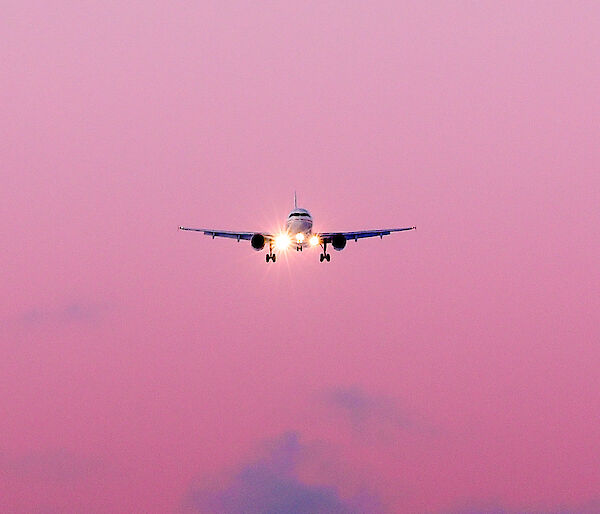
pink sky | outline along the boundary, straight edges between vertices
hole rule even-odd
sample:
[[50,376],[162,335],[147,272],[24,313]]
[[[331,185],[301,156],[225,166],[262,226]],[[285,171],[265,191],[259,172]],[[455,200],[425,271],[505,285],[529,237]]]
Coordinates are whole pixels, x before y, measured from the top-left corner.
[[[295,512],[600,512],[599,206],[600,202],[600,9],[597,2],[117,2],[11,1],[2,2],[0,64],[0,214],[3,221],[0,278],[0,512],[248,512],[296,508]],[[176,231],[178,224],[242,230],[276,230],[291,208],[295,188],[301,205],[312,211],[317,231],[418,225],[417,231],[351,244],[322,265],[316,252],[295,253],[270,265],[247,244]]]

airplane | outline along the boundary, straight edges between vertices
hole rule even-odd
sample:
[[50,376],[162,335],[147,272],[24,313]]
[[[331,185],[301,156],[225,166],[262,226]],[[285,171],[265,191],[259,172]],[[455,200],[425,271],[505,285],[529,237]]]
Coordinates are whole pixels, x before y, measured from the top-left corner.
[[260,252],[268,245],[269,252],[266,256],[266,262],[276,262],[277,256],[273,248],[282,252],[294,247],[298,252],[308,247],[321,247],[320,262],[330,262],[331,256],[327,251],[328,243],[337,251],[343,250],[346,246],[347,241],[379,236],[381,238],[394,232],[414,230],[416,227],[364,230],[348,232],[313,232],[313,219],[308,210],[298,207],[296,193],[294,193],[294,209],[289,213],[285,225],[285,230],[278,234],[274,234],[262,232],[239,232],[200,228],[192,228],[179,226],[179,230],[200,232],[213,238],[220,237],[242,240],[249,240],[253,249]]

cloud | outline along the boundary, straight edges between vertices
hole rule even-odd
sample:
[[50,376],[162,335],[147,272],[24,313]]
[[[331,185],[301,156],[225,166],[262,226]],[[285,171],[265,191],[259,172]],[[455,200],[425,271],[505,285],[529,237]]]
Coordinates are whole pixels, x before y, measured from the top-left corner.
[[600,499],[595,499],[573,506],[545,507],[540,507],[518,508],[508,507],[498,500],[484,501],[477,500],[465,502],[460,508],[456,508],[444,511],[442,514],[595,514],[600,512]]
[[574,509],[568,509],[564,507],[552,514],[569,514],[567,513],[576,514],[597,514],[600,510],[600,498],[596,498],[581,504]]
[[323,399],[326,405],[333,408],[347,418],[355,430],[364,431],[377,425],[385,424],[398,429],[407,429],[416,428],[417,424],[413,415],[396,400],[388,397],[369,394],[358,387],[336,388],[323,393]]
[[15,319],[17,325],[23,328],[31,329],[58,325],[90,323],[99,319],[107,309],[106,305],[99,303],[95,303],[83,301],[74,301],[58,307],[35,307],[25,311]]
[[5,452],[0,454],[0,469],[13,475],[28,480],[34,480],[58,482],[70,481],[82,478],[99,468],[99,464],[97,460],[83,457],[63,449],[34,452],[12,456]]
[[361,506],[369,500],[375,505],[374,498],[366,496],[359,501],[348,501],[341,498],[333,486],[306,483],[299,478],[297,470],[299,463],[306,455],[306,447],[301,444],[297,433],[289,432],[284,434],[272,444],[265,456],[243,467],[226,487],[218,491],[195,487],[189,494],[186,503],[193,510],[200,512],[216,512],[224,514],[256,514],[261,513],[280,514],[346,514],[366,511]]
[[473,501],[464,503],[461,507],[444,512],[443,514],[509,514],[515,511],[507,509],[500,504],[502,503],[495,500],[490,500],[486,501]]

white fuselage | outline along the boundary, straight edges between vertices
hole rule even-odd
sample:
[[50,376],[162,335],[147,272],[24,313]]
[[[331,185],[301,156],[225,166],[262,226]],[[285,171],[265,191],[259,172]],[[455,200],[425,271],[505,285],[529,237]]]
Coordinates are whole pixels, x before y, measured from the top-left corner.
[[288,216],[286,223],[286,230],[291,239],[293,244],[304,246],[307,244],[312,234],[313,220],[309,212],[305,209],[299,208],[295,208]]

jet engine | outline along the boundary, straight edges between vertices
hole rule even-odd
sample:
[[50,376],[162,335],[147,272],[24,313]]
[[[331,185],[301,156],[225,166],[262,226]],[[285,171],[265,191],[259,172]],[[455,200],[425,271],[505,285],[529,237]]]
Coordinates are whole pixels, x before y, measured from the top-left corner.
[[336,234],[332,236],[331,240],[332,246],[333,246],[335,250],[340,251],[344,249],[346,245],[347,241],[345,236],[342,234]]
[[265,245],[265,238],[262,234],[258,233],[256,233],[252,236],[251,240],[251,244],[254,250],[259,251],[263,249]]

